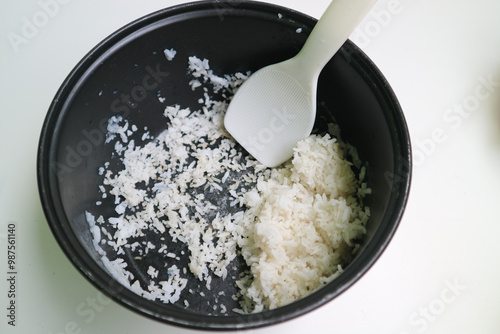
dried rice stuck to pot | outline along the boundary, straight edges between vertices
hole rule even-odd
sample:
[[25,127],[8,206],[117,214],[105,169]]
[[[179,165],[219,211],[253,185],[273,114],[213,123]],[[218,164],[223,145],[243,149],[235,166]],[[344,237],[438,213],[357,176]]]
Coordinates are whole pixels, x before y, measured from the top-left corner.
[[[214,305],[215,313],[226,314],[230,312],[249,313],[272,309],[291,303],[312,293],[340,275],[366,232],[366,225],[370,215],[369,209],[361,201],[371,191],[363,181],[365,168],[356,165],[357,175],[353,170],[353,165],[345,156],[347,147],[329,134],[315,134],[298,143],[291,161],[278,168],[268,169],[246,155],[223,128],[223,120],[228,100],[247,77],[249,73],[219,76],[210,69],[209,61],[190,56],[187,65],[192,90],[204,89],[199,110],[192,110],[176,105],[165,105],[165,131],[155,138],[120,116],[113,116],[108,123],[107,145],[114,145],[114,159],[120,161],[120,170],[113,169],[108,161],[99,171],[104,183],[99,188],[103,198],[114,198],[114,215],[95,215],[89,210],[86,214],[96,250],[100,255],[104,266],[121,284],[147,299],[190,306],[185,296],[196,292],[187,288],[189,278],[202,282],[206,291],[213,291],[212,276],[233,281],[239,292],[232,297],[239,300],[241,308],[231,310],[222,304]],[[146,267],[149,285],[145,286],[135,277],[122,255],[132,251],[138,253],[137,262],[154,252],[165,256],[165,268]],[[249,269],[240,276],[229,275],[233,260],[241,255]],[[144,237],[146,231],[154,231],[160,241],[153,244]],[[189,256],[189,266],[178,267],[175,260]],[[177,253],[171,243],[182,243],[186,249]],[[176,51],[165,49],[165,55],[170,62]],[[211,92],[223,97],[222,101],[213,100]],[[129,139],[139,131],[141,141]]]

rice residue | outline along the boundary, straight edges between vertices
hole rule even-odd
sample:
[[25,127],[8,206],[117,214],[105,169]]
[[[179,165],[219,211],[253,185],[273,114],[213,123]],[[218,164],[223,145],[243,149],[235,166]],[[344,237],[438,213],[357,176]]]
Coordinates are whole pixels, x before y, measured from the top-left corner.
[[[304,297],[320,288],[338,276],[359,246],[358,242],[366,232],[369,210],[361,201],[370,191],[363,179],[365,171],[363,166],[357,176],[353,171],[352,164],[345,157],[346,147],[328,134],[316,134],[298,143],[292,160],[280,168],[268,169],[246,154],[224,129],[223,122],[228,100],[250,73],[218,76],[210,68],[208,60],[189,57],[187,66],[192,90],[204,89],[199,110],[191,110],[178,105],[169,105],[164,108],[165,130],[155,138],[120,116],[109,118],[106,144],[115,146],[113,159],[120,161],[120,168],[112,167],[109,161],[98,170],[104,181],[99,188],[103,199],[114,198],[114,215],[96,217],[90,212],[85,212],[96,250],[101,257],[104,267],[123,285],[145,298],[170,303],[179,302],[185,309],[192,306],[183,296],[197,292],[187,288],[189,276],[204,284],[205,291],[215,291],[211,284],[213,277],[234,281],[239,291],[233,298],[239,300],[241,308],[231,311],[242,313],[258,312],[279,307]],[[137,252],[135,260],[140,261],[150,253],[164,254],[165,267],[146,266],[149,285],[145,286],[129,269],[123,254]],[[228,275],[234,261],[240,254],[250,269],[239,276]],[[221,315],[229,312],[225,304],[212,305]],[[164,49],[165,57],[171,61],[175,55],[175,49]],[[158,242],[148,241],[147,232],[158,235]],[[179,267],[181,257],[189,258],[188,267]],[[222,101],[213,100],[211,93],[222,95]],[[184,251],[172,245],[180,243],[186,246]],[[141,141],[130,138],[139,131]],[[217,291],[216,296],[224,296],[225,291]]]

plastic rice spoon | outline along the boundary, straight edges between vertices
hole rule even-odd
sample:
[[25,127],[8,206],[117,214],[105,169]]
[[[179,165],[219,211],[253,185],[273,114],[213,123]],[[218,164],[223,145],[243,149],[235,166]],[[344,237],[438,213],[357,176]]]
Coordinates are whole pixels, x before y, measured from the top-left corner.
[[373,6],[377,0],[333,0],[314,28],[301,51],[293,58],[264,68],[254,73],[238,90],[228,108],[224,121],[225,129],[255,158],[266,167],[275,167],[290,159],[293,155],[293,149],[299,141],[310,135],[315,121],[317,81],[321,70],[345,42]]

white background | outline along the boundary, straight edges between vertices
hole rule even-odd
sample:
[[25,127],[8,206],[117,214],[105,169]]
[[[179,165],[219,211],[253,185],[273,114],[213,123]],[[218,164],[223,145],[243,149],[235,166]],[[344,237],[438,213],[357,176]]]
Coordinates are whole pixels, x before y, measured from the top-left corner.
[[[398,97],[405,113],[413,141],[415,163],[411,195],[404,218],[391,244],[377,263],[357,284],[329,304],[307,315],[277,326],[253,331],[257,333],[377,333],[392,334],[415,333],[500,333],[500,220],[497,213],[500,201],[500,0],[381,0],[351,38],[372,58],[386,76]],[[187,330],[169,326],[142,317],[104,298],[81,276],[62,253],[47,225],[38,197],[35,169],[35,162],[39,133],[51,100],[64,79],[80,59],[102,39],[129,22],[161,8],[184,2],[177,0],[117,1],[59,0],[57,12],[41,27],[30,35],[23,34],[23,25],[34,20],[44,10],[36,0],[1,0],[0,5],[0,248],[0,333],[192,333]],[[18,263],[17,327],[7,326],[6,238],[7,226],[10,221],[17,223]],[[330,1],[274,0],[270,2],[293,8],[318,18]],[[15,35],[26,39],[17,45],[8,39]]]

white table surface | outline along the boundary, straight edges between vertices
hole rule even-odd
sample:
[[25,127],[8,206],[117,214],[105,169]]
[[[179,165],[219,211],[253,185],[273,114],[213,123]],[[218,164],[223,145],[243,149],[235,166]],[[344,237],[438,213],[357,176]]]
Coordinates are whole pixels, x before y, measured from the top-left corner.
[[[280,325],[252,331],[259,334],[284,333],[381,333],[385,334],[436,333],[500,333],[500,221],[498,214],[500,198],[500,0],[380,0],[369,16],[365,19],[351,39],[365,51],[384,73],[398,97],[406,116],[413,143],[415,163],[411,195],[404,218],[390,246],[367,274],[344,294],[316,311]],[[108,35],[133,20],[161,8],[184,2],[179,0],[116,1],[48,0],[1,0],[0,7],[0,93],[1,100],[0,150],[0,333],[142,333],[189,333],[193,331],[170,326],[145,318],[101,297],[97,290],[79,274],[62,252],[51,233],[44,217],[37,192],[35,162],[39,133],[51,100],[67,74],[88,51]],[[17,224],[17,271],[16,327],[8,326],[7,226],[11,221]],[[330,0],[271,0],[319,18]],[[35,20],[42,26],[33,32],[22,27]],[[43,10],[52,14],[43,22]]]

